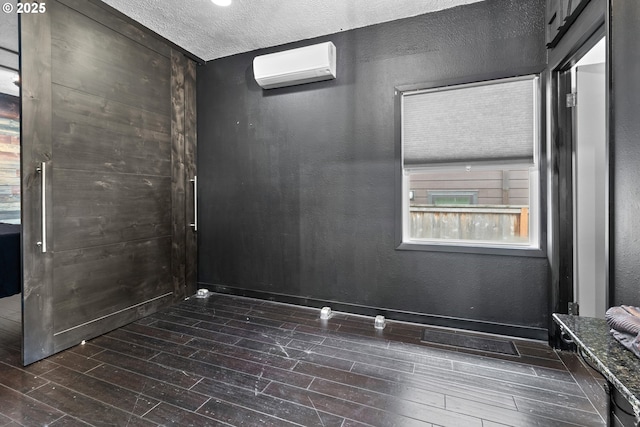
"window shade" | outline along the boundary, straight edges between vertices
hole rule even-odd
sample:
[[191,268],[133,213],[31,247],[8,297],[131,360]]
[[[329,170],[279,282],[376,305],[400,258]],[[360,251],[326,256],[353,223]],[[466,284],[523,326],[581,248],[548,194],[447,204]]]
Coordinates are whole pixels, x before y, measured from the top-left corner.
[[447,88],[440,90],[406,93],[402,97],[402,136],[404,165],[408,167],[426,166],[436,164],[488,162],[533,163],[534,157],[536,80],[534,76],[523,79],[508,79],[482,84]]

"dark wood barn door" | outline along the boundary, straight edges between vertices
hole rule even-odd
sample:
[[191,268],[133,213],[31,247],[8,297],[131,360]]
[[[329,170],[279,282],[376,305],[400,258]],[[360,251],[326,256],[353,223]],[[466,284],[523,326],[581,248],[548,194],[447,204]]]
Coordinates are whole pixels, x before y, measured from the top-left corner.
[[95,3],[84,0],[47,0],[45,13],[21,15],[23,250],[23,357],[25,365],[144,316],[195,292],[195,234],[188,224],[193,221],[193,195],[189,180],[195,173],[195,64],[180,53]]

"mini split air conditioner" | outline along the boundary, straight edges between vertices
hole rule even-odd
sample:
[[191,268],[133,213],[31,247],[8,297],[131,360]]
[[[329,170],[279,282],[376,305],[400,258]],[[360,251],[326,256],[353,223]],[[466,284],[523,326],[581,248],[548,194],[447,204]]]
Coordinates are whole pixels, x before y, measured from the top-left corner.
[[255,57],[253,63],[254,74],[256,82],[264,89],[268,89],[334,79],[336,78],[336,49],[332,41],[270,54]]

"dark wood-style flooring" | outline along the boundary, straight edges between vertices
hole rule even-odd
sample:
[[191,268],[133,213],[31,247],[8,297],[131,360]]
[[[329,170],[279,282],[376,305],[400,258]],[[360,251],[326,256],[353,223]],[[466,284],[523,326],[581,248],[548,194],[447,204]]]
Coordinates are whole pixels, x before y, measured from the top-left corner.
[[382,332],[374,330],[372,318],[336,314],[326,322],[319,319],[319,310],[237,297],[214,294],[209,299],[188,299],[173,307],[25,368],[20,365],[19,341],[0,343],[0,426],[80,426],[90,425],[143,426],[162,425],[185,426],[457,426],[602,426],[605,395],[600,382],[572,353],[556,352],[542,343],[516,339],[518,357],[447,348],[420,342],[422,326],[390,321]]
[[21,294],[17,294],[12,296],[0,298],[0,347],[4,345],[20,348],[20,343],[22,338],[21,313]]

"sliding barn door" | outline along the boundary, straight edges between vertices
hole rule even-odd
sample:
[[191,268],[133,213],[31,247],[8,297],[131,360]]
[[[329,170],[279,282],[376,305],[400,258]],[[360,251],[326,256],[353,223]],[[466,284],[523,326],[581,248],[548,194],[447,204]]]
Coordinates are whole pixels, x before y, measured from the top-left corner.
[[23,250],[23,357],[25,365],[152,313],[195,291],[195,234],[188,224],[193,221],[193,191],[189,180],[195,173],[195,64],[162,42],[121,19],[95,2],[83,0],[47,0],[45,13],[21,15]]

